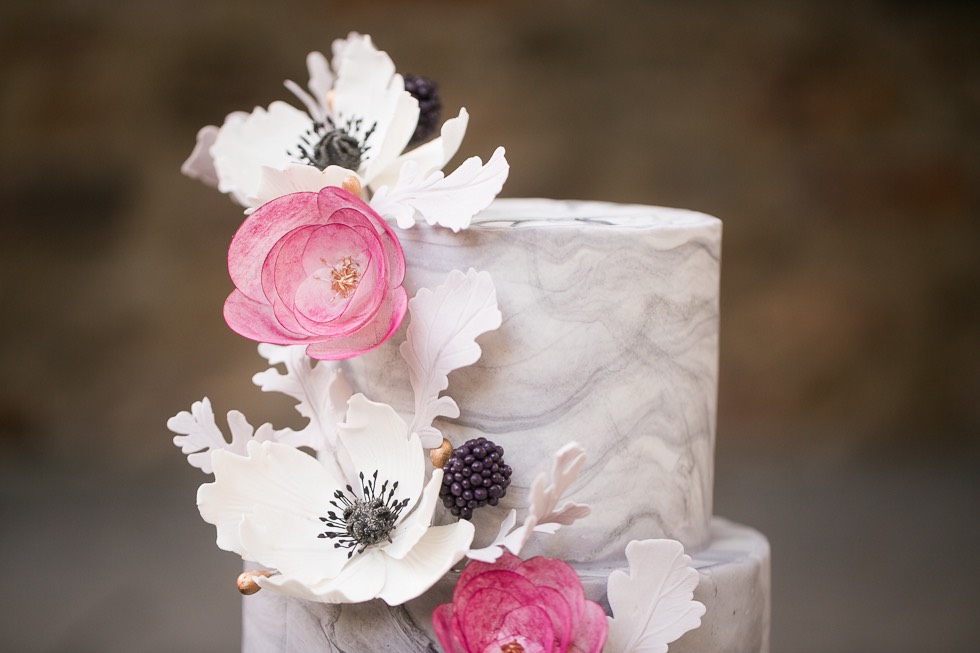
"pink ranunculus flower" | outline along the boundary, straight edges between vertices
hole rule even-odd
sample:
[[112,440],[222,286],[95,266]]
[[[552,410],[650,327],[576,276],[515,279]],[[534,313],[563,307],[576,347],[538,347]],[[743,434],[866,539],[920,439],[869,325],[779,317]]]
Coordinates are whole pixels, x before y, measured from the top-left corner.
[[433,613],[434,631],[444,650],[450,653],[599,653],[604,645],[608,626],[604,611],[597,603],[585,599],[583,588],[574,570],[563,561],[541,557],[524,560],[506,552],[495,563],[472,561],[464,568],[454,589],[452,602],[437,606]]
[[236,288],[225,302],[224,317],[230,328],[244,337],[260,342],[284,345],[307,344],[307,354],[316,359],[336,360],[354,357],[378,346],[394,333],[407,311],[407,293],[401,286],[406,268],[402,249],[391,228],[366,203],[339,187],[327,187],[317,192],[300,192],[279,197],[257,208],[243,223],[232,240],[228,256],[229,271]]

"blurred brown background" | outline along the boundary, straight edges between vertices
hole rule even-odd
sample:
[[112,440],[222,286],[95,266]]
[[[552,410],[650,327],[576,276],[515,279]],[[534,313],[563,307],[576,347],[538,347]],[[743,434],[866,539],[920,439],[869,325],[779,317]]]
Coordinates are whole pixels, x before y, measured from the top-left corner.
[[228,112],[287,98],[283,78],[306,82],[304,55],[353,30],[369,33],[402,70],[438,79],[448,114],[465,105],[473,116],[461,154],[488,156],[497,144],[506,145],[513,172],[503,194],[638,202],[699,209],[725,220],[720,407],[715,511],[766,531],[773,545],[773,653],[971,651],[980,647],[975,589],[980,581],[980,407],[980,8],[972,2],[689,2],[599,1],[398,2],[7,0],[0,7],[0,357],[5,361],[0,406],[0,556],[5,566],[0,620],[6,651],[234,651],[239,645],[239,598],[231,584],[240,563],[213,545],[214,532],[193,509],[196,485],[206,479],[171,445],[165,419],[207,393],[219,414],[240,407],[254,423],[295,421],[288,401],[262,395],[248,379],[263,366],[252,345],[224,328],[219,309],[229,289],[223,254],[241,215],[226,197],[178,174],[199,126],[221,122]]

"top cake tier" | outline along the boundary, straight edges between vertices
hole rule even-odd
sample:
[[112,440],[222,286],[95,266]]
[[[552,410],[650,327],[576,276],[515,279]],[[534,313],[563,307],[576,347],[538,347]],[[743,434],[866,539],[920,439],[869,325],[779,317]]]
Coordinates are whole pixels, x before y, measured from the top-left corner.
[[[405,287],[411,297],[421,287],[436,288],[452,269],[488,271],[494,280],[503,326],[478,338],[484,354],[477,363],[452,373],[448,392],[461,408],[459,419],[435,423],[455,445],[482,434],[504,447],[513,482],[499,506],[478,509],[473,519],[478,531],[474,546],[482,546],[496,534],[497,526],[510,507],[523,508],[534,476],[551,468],[553,453],[565,443],[576,440],[587,451],[587,464],[566,497],[592,506],[592,515],[554,534],[535,537],[521,555],[553,555],[574,563],[620,559],[628,540],[658,537],[675,538],[693,551],[706,543],[712,508],[713,460],[717,386],[718,317],[721,223],[716,218],[690,211],[633,205],[533,199],[498,200],[462,233],[422,226],[398,232],[407,262]],[[395,345],[404,339],[398,335],[376,350],[348,362],[347,373],[355,389],[410,416],[414,404],[407,369]]]

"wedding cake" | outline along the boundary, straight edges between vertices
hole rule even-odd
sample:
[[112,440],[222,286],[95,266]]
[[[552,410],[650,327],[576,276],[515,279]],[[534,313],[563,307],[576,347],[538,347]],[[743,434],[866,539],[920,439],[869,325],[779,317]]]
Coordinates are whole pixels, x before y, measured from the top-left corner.
[[449,651],[453,653],[559,651],[767,652],[769,648],[769,545],[759,532],[712,516],[717,380],[721,221],[685,210],[596,202],[495,199],[509,170],[501,148],[485,163],[474,157],[446,176],[440,171],[459,146],[469,116],[463,111],[444,125],[440,137],[407,150],[437,101],[428,80],[402,77],[368,37],[353,35],[334,44],[333,61],[311,54],[309,93],[288,82],[307,111],[277,103],[202,130],[184,172],[215,184],[251,210],[229,248],[229,270],[235,287],[223,309],[230,328],[255,341],[271,367],[253,378],[263,390],[288,394],[309,423],[301,430],[253,427],[236,410],[228,414],[230,441],[220,432],[207,398],[167,423],[190,462],[215,478],[198,492],[200,514],[217,528],[217,546],[243,556],[244,651]]

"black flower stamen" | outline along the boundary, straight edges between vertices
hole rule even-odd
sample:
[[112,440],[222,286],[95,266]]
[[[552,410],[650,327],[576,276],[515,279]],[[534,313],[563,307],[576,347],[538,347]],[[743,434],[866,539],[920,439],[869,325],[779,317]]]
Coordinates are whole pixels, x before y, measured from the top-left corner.
[[351,485],[346,485],[346,493],[338,489],[334,494],[334,500],[330,502],[340,513],[330,510],[325,517],[319,518],[329,529],[317,536],[321,538],[335,539],[334,548],[349,548],[348,559],[355,553],[361,553],[368,547],[383,541],[391,542],[391,534],[401,512],[409,503],[408,497],[398,502],[393,498],[398,487],[398,481],[393,482],[390,488],[387,480],[378,488],[378,471],[375,471],[370,480],[366,481],[363,472],[359,474],[361,490],[359,499]]
[[360,167],[365,155],[370,149],[368,142],[376,129],[378,123],[375,123],[365,131],[362,131],[363,123],[361,119],[348,120],[344,126],[337,127],[329,116],[326,122],[314,122],[312,128],[300,137],[300,142],[297,146],[297,152],[287,151],[289,155],[322,171],[330,165],[335,165],[355,171]]

